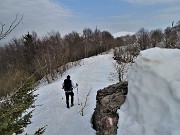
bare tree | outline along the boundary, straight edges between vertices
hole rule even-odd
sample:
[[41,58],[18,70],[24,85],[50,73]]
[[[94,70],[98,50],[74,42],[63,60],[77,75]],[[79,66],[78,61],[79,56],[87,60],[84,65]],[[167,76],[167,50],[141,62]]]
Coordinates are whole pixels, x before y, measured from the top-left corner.
[[110,49],[110,46],[113,46],[114,41],[113,43],[114,39],[114,37],[112,36],[110,32],[106,31],[104,31],[101,33],[102,37],[102,44],[101,42],[102,49],[100,50],[104,51]]
[[19,25],[23,18],[23,14],[20,19],[18,16],[18,14],[16,14],[16,16],[14,20],[8,28],[6,31],[5,28],[6,24],[5,24],[1,22],[0,36],[0,40],[4,39],[8,34],[9,34]]
[[176,24],[175,28],[179,31],[180,31],[180,19]]
[[136,34],[140,49],[140,50],[144,50],[148,48],[149,46],[149,35],[150,35],[148,31],[149,30],[147,30],[143,28],[141,28]]
[[176,30],[171,28],[172,27],[167,27],[164,31],[164,39],[165,47],[168,48],[175,48],[176,46],[177,41],[178,39],[178,35]]
[[[79,34],[80,33],[78,33],[74,31],[70,33],[69,34],[64,36],[64,40],[65,44],[69,47],[70,52],[69,53],[69,61],[73,62],[78,60],[79,51],[78,53],[79,47],[77,46],[81,45],[81,38]],[[81,52],[82,54],[82,49]]]
[[88,57],[91,47],[91,44],[93,36],[93,31],[89,28],[85,28],[83,31],[84,45],[84,51],[85,57]]
[[126,63],[120,62],[122,63],[113,63],[113,65],[116,71],[116,74],[120,83],[122,81],[126,78],[124,78],[125,72]]
[[161,42],[163,38],[163,34],[161,29],[155,29],[157,30],[152,30],[150,33],[151,43],[152,41],[152,47],[156,47],[157,45],[157,43]]

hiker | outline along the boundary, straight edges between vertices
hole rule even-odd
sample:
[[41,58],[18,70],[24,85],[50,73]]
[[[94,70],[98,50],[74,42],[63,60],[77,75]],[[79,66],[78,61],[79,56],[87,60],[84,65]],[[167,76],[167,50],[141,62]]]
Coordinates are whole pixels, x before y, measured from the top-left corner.
[[76,87],[70,78],[69,74],[66,79],[64,81],[62,85],[62,89],[63,88],[65,92],[66,100],[67,108],[71,108],[69,106],[69,96],[71,96],[71,106],[75,105],[74,104],[74,97],[73,88],[75,88],[79,85],[76,83]]

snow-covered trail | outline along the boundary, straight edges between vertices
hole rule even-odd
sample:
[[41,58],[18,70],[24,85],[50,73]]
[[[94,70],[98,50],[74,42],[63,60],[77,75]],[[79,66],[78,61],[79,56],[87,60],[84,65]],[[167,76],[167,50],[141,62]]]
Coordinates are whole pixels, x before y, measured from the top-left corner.
[[[96,103],[96,96],[97,90],[101,89],[110,85],[117,82],[117,79],[111,74],[116,72],[113,66],[114,61],[112,52],[107,53],[109,54],[105,54],[96,56],[82,60],[81,66],[74,67],[70,69],[60,78],[54,82],[50,84],[39,87],[35,94],[39,94],[35,103],[35,105],[41,105],[36,107],[33,113],[33,117],[31,118],[32,124],[28,125],[23,134],[27,133],[31,135],[40,128],[47,125],[44,135],[81,135],[79,134],[86,135],[95,135],[95,131],[91,127],[91,117],[94,111]],[[77,89],[74,89],[75,99],[74,101],[75,105],[69,109],[66,108],[65,97],[64,91],[62,88],[62,84],[67,75],[70,75],[74,83],[78,82],[78,96],[77,93]],[[80,111],[82,107],[81,105],[78,105],[78,97],[81,104],[84,105],[87,95],[90,90],[90,94],[88,97],[87,104],[84,110],[84,116],[81,116]]]

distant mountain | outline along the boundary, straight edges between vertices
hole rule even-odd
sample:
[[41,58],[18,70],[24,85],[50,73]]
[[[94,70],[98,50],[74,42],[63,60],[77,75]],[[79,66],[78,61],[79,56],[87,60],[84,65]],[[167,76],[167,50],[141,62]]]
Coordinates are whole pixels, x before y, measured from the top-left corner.
[[114,37],[115,38],[127,35],[132,35],[136,33],[134,32],[121,31],[121,32],[114,33],[112,34]]

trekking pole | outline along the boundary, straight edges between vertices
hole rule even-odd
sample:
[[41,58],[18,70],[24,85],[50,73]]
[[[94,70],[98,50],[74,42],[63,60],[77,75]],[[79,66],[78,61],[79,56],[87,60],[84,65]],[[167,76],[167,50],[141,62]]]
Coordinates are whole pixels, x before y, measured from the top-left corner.
[[79,101],[78,90],[78,84],[76,82],[77,89],[77,93],[78,101],[78,105],[80,105]]
[[[61,92],[58,93],[61,95],[61,96],[63,100],[63,97],[61,93]],[[64,89],[64,87],[61,88]]]

